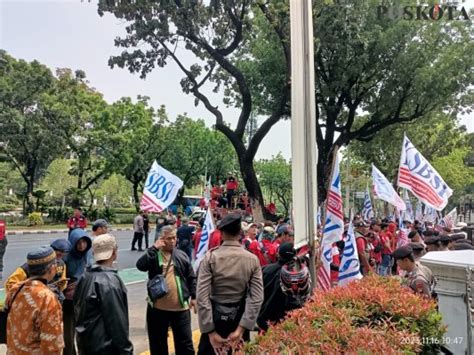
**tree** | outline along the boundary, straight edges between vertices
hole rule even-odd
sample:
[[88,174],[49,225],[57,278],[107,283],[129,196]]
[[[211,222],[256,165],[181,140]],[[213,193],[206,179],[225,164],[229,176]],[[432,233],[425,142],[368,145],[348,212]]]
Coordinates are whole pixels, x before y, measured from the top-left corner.
[[23,194],[24,202],[24,213],[31,213],[34,209],[33,193],[36,185],[45,172],[50,163],[56,158],[65,153],[65,143],[63,139],[55,135],[49,128],[46,121],[45,110],[48,95],[54,90],[55,79],[48,68],[36,61],[28,62],[21,60],[17,60],[10,56],[4,51],[0,51],[0,129],[2,133],[0,145],[1,151],[21,175],[26,185],[25,193]]
[[[49,95],[45,113],[47,117],[50,130],[67,142],[69,152],[74,160],[71,167],[70,174],[77,177],[76,189],[73,195],[82,196],[88,191],[92,201],[93,197],[91,187],[101,179],[107,177],[109,173],[106,166],[110,158],[114,153],[114,147],[111,147],[111,140],[109,122],[105,116],[107,105],[101,94],[88,86],[84,72],[79,70],[74,73],[69,69],[57,69],[57,75],[58,79],[53,92]],[[108,152],[110,156],[105,157]]]
[[[167,151],[163,156],[161,162],[164,167],[178,176],[183,180],[184,187],[191,187],[201,182],[201,177],[206,174],[216,179],[225,177],[228,172],[234,167],[235,156],[229,141],[225,139],[220,132],[216,132],[206,127],[203,120],[194,120],[184,115],[179,115],[176,119],[167,129],[167,134],[169,145]],[[182,190],[180,195],[184,194],[184,190]]]
[[259,180],[263,188],[267,190],[269,195],[270,201],[272,201],[276,198],[282,205],[285,211],[285,215],[289,217],[289,210],[292,197],[292,187],[291,164],[279,153],[268,160],[260,160],[256,165],[256,170],[259,175]]
[[50,191],[53,195],[47,200],[55,206],[63,205],[63,197],[69,189],[75,187],[77,184],[77,179],[69,173],[73,162],[71,159],[55,159],[49,166],[39,186],[42,190]]
[[448,115],[441,113],[434,113],[425,120],[420,120],[410,123],[405,123],[395,124],[385,130],[380,131],[369,143],[358,141],[351,143],[349,147],[350,155],[354,159],[363,163],[358,167],[370,172],[370,166],[373,162],[390,180],[395,180],[397,176],[403,138],[405,133],[425,158],[431,161],[438,157],[448,156],[453,150],[467,146],[467,137],[464,126],[458,126],[456,119]]
[[[110,106],[109,111],[110,119],[121,120],[125,123],[123,127],[127,133],[123,136],[125,140],[121,147],[121,161],[116,161],[113,167],[113,171],[123,175],[132,185],[132,189],[135,208],[139,212],[139,192],[142,188],[150,167],[154,160],[159,161],[168,148],[166,141],[166,134],[164,125],[167,121],[167,115],[163,106],[155,112],[148,104],[148,98],[144,97],[139,97],[137,102],[133,103],[130,98],[123,98]],[[113,126],[118,126],[117,121]]]
[[[472,69],[474,58],[473,29],[469,21],[413,21],[377,17],[377,0],[361,1],[350,0],[326,6],[327,1],[315,1],[314,5],[318,164],[318,194],[320,201],[325,199],[334,150],[356,140],[368,142],[380,131],[394,124],[428,118],[430,114],[441,110],[454,114],[472,107],[472,97],[466,95],[472,82]],[[139,72],[143,78],[157,66],[163,67],[173,60],[185,74],[181,82],[184,92],[193,95],[198,103],[202,103],[216,118],[216,129],[224,133],[236,150],[243,179],[251,197],[263,201],[253,165],[253,160],[262,139],[279,119],[290,116],[289,107],[290,79],[289,16],[288,1],[282,0],[252,2],[243,0],[202,2],[182,1],[120,3],[116,6],[104,0],[99,2],[99,13],[111,12],[117,17],[129,21],[126,38],[116,39],[115,45],[130,50],[110,59],[110,66],[126,67],[133,73]],[[241,109],[235,130],[225,124],[220,110],[202,90],[207,81],[215,84],[215,91],[223,88],[227,104]],[[245,149],[243,142],[245,128],[252,111],[267,116]],[[195,55],[196,63],[186,68],[183,61],[183,47]]]
[[[272,23],[272,32],[261,34],[271,36],[280,41],[281,47],[273,51],[286,69],[278,77],[278,86],[271,91],[275,96],[264,101],[274,104],[268,117],[260,126],[246,147],[244,140],[245,129],[253,107],[253,98],[249,81],[254,79],[246,75],[238,66],[234,56],[246,43],[251,35],[254,9],[259,15],[259,20],[270,22],[273,18],[272,14],[263,15],[268,8],[262,3],[257,7],[252,7],[252,1],[245,0],[204,2],[200,1],[144,1],[132,3],[104,1],[99,1],[99,15],[110,11],[118,18],[124,19],[131,22],[127,25],[127,37],[115,39],[116,46],[133,49],[111,58],[108,63],[112,66],[126,67],[133,73],[139,72],[143,78],[157,66],[163,67],[173,60],[183,72],[184,77],[181,81],[183,91],[194,96],[196,105],[202,103],[216,119],[215,128],[226,136],[232,144],[237,154],[242,177],[250,197],[257,203],[255,211],[259,211],[258,206],[263,204],[263,198],[253,164],[254,157],[262,140],[274,124],[285,114],[289,97],[289,44],[283,32],[283,24]],[[240,112],[235,129],[225,123],[222,112],[202,90],[210,83],[216,84],[214,91],[219,91],[220,85],[229,85],[237,89]],[[176,50],[183,47],[195,56],[195,61],[189,68],[184,63],[181,50]]]

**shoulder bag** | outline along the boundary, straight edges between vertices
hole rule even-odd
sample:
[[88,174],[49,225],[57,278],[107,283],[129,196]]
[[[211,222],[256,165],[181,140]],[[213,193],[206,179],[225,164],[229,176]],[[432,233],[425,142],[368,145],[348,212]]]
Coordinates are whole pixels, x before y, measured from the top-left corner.
[[[166,280],[166,276],[169,270],[171,263],[172,258],[174,253],[171,253],[169,261],[166,270],[165,274],[161,273],[156,275],[155,277],[148,281],[147,287],[149,296],[152,302],[154,302],[159,299],[165,296],[169,291],[169,289]],[[158,268],[162,267],[159,261],[159,256],[157,253],[157,262]],[[161,251],[157,252],[161,254]]]

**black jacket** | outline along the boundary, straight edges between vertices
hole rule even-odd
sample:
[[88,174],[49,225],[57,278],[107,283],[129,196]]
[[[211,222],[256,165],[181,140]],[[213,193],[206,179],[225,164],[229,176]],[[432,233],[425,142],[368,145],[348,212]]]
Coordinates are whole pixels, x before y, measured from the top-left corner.
[[[179,277],[180,282],[177,286],[181,289],[183,297],[181,303],[187,302],[190,298],[195,300],[196,292],[196,277],[192,266],[187,255],[182,251],[176,248],[173,251],[173,260],[175,275]],[[146,250],[145,254],[138,259],[136,265],[137,269],[141,271],[148,272],[148,276],[151,281],[157,274],[162,274],[162,266],[158,266],[158,254],[159,250],[153,246]]]
[[116,269],[97,265],[93,265],[87,269],[85,273],[79,280],[74,296],[74,309],[76,325],[77,343],[80,354],[99,354],[103,355],[122,354],[133,354],[133,346],[129,339],[129,329],[128,306],[126,289]]
[[177,238],[178,248],[187,248],[191,246],[192,246],[192,239],[195,228],[192,226],[187,225],[183,225],[177,229]]
[[281,269],[284,264],[283,260],[278,262],[264,266],[262,270],[262,274],[264,290],[264,299],[257,321],[257,325],[262,329],[266,331],[268,328],[267,322],[276,323],[283,319],[288,312],[298,307],[293,304],[290,298],[281,290],[280,281]]

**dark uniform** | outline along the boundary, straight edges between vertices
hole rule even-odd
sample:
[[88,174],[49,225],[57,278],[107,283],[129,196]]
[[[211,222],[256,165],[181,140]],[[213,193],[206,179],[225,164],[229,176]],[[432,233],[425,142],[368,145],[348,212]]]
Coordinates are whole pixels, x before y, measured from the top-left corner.
[[[405,278],[406,284],[413,292],[425,296],[423,297],[431,298],[433,294],[435,285],[433,273],[426,267],[414,261],[415,267],[411,271],[406,274]],[[393,252],[392,256],[397,260],[408,258],[412,256],[414,260],[413,251],[412,246],[406,245],[399,248]]]
[[[198,354],[215,354],[210,342],[208,333],[215,331],[223,338],[227,338],[239,325],[246,329],[244,339],[249,339],[249,331],[254,329],[263,300],[263,291],[262,272],[258,258],[251,253],[245,250],[238,240],[232,241],[226,241],[219,247],[209,250],[199,266],[197,290],[197,303],[199,324],[202,335],[200,341]],[[226,228],[241,223],[241,217],[237,215],[228,215],[221,222],[219,229],[225,232]]]

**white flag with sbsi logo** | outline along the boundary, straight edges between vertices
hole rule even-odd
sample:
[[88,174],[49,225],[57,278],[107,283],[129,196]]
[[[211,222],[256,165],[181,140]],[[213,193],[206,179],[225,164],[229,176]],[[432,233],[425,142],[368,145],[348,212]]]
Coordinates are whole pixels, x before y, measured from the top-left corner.
[[209,241],[211,233],[213,232],[215,228],[213,223],[211,211],[209,207],[206,213],[205,220],[202,230],[201,236],[196,254],[193,266],[195,272],[196,272],[201,262],[209,248]]
[[174,175],[162,167],[155,161],[154,161],[146,181],[140,205],[141,210],[151,212],[161,212],[171,204],[174,202],[179,190],[183,185],[183,181],[178,177]]

